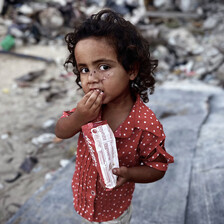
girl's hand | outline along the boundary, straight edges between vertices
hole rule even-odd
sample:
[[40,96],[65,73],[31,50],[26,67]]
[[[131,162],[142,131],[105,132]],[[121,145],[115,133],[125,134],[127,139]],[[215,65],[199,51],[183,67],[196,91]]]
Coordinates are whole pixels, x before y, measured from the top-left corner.
[[104,93],[99,91],[101,90],[93,90],[89,92],[78,102],[76,110],[77,115],[82,123],[87,123],[97,118],[98,115],[100,111],[102,104],[103,94]]
[[115,168],[112,170],[113,174],[117,175],[118,176],[117,181],[116,187],[114,188],[117,188],[121,186],[125,183],[129,181],[129,177],[128,168],[124,166],[119,167],[121,168]]

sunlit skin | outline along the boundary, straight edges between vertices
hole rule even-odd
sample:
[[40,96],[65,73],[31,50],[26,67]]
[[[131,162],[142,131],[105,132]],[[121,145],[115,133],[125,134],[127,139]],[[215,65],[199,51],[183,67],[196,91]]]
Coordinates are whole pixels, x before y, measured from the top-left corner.
[[[134,80],[138,74],[138,70],[126,71],[118,60],[115,49],[109,43],[105,38],[99,38],[91,37],[79,41],[74,49],[74,53],[77,64],[78,71],[80,72],[81,85],[85,95],[77,104],[75,112],[68,117],[59,119],[56,126],[55,133],[60,138],[70,138],[80,131],[83,125],[97,118],[100,112],[102,112],[102,120],[106,120],[113,131],[115,131],[119,126],[128,116],[134,103],[129,86],[130,80]],[[141,183],[147,183],[156,181],[160,179],[164,176],[165,172],[154,169],[147,166],[140,166],[128,168],[123,166],[119,168],[113,169],[113,173],[118,176],[117,184],[116,188],[129,181]],[[154,161],[165,162],[167,161],[161,155]]]

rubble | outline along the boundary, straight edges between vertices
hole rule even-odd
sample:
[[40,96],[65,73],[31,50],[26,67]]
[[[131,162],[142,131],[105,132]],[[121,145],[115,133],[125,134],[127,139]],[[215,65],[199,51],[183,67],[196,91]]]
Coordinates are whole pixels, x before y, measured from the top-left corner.
[[[2,7],[2,16],[3,20],[0,20],[0,29],[3,33],[0,32],[0,39],[3,50],[13,52],[13,48],[23,45],[36,44],[64,44],[63,40],[65,33],[73,29],[75,23],[80,21],[103,8],[109,8],[120,13],[134,24],[138,26],[143,35],[151,42],[155,51],[161,46],[165,47],[172,58],[172,63],[168,63],[159,57],[161,67],[158,67],[158,73],[165,72],[170,74],[165,76],[159,81],[166,81],[167,76],[171,77],[171,73],[176,77],[177,72],[180,79],[192,77],[205,80],[206,76],[211,76],[219,80],[221,85],[220,75],[215,74],[219,69],[223,60],[223,42],[215,41],[218,35],[223,34],[224,26],[222,23],[224,8],[222,1],[213,2],[209,0],[204,1],[198,0],[177,0],[173,1],[155,0],[151,1],[115,0],[103,0],[99,1],[91,0],[86,1],[54,0],[49,0],[42,2],[25,2],[21,4],[15,4],[5,1]],[[50,89],[49,85],[47,86],[40,89]],[[175,55],[175,63],[173,60]],[[3,31],[7,29],[6,33]]]

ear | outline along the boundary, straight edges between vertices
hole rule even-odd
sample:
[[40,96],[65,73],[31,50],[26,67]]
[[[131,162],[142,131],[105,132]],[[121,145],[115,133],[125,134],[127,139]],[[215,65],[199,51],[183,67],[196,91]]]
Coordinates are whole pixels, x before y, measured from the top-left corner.
[[130,71],[129,74],[129,78],[130,80],[134,80],[137,76],[139,71],[139,65],[137,62]]
[[137,76],[138,73],[130,73],[129,78],[130,80],[134,80]]

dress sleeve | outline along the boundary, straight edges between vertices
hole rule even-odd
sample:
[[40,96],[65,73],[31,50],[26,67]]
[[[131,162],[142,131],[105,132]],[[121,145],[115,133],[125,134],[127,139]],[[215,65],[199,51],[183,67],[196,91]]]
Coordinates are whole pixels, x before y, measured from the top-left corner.
[[[145,165],[156,169],[162,171],[166,171],[168,167],[168,163],[173,163],[174,161],[173,157],[169,154],[166,151],[164,146],[165,140],[165,134],[164,137],[157,136],[149,132],[143,132],[142,139],[139,146],[140,152],[140,161]],[[161,155],[165,158],[167,162],[166,163],[154,161],[159,155]]]
[[61,117],[62,118],[70,116],[75,110],[76,108],[71,109],[73,110],[68,111],[64,111]]

